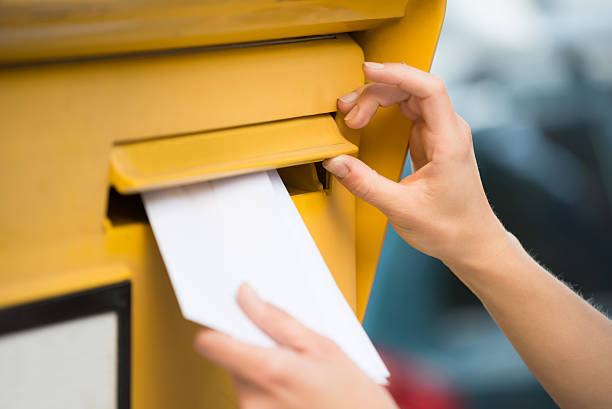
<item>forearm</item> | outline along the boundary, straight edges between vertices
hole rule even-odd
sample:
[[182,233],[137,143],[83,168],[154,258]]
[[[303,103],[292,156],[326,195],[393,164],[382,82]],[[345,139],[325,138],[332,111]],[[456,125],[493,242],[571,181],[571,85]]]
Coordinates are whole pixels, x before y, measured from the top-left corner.
[[398,183],[388,180],[356,158],[344,156],[325,161],[324,165],[348,190],[385,213],[396,231],[405,241],[424,253],[442,260],[480,299],[538,379],[563,409],[612,407],[612,325],[608,319],[538,265],[505,230],[491,210],[481,183],[468,124],[456,114],[441,79],[402,64],[364,63],[364,72],[371,83],[338,100],[338,108],[344,113],[347,126],[357,129],[366,126],[379,106],[398,105],[404,116],[413,122],[409,150],[414,172]]
[[609,408],[612,403],[612,322],[534,261],[513,236],[502,234],[481,247],[482,254],[468,262],[449,265],[454,272],[478,297],[536,377],[557,403],[563,408]]

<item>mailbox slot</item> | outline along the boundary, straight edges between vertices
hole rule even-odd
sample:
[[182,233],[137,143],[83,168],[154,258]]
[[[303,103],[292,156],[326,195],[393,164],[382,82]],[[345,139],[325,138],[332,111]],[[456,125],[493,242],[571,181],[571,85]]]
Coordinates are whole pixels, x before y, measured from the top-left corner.
[[[288,191],[291,196],[296,196],[308,193],[328,191],[329,185],[329,175],[326,170],[322,167],[322,162],[317,162],[278,169],[279,175]],[[111,187],[109,191],[107,213],[107,218],[112,226],[119,226],[134,223],[148,223],[148,218],[140,195],[128,194],[130,195],[124,195],[118,192],[115,188]]]
[[[355,154],[359,148],[343,137],[331,115],[320,115],[182,136],[115,145],[111,152],[110,182],[119,193],[133,193],[166,187],[198,182],[271,169],[311,163],[342,154]],[[312,173],[316,180],[316,170],[313,166]]]

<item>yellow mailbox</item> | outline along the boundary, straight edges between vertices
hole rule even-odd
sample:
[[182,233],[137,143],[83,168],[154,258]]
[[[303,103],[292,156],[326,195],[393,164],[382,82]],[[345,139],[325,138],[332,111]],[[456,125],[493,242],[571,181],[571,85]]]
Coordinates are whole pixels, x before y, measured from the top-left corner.
[[[220,408],[237,406],[228,374],[195,355],[191,345],[197,326],[182,318],[139,197],[138,192],[276,167],[342,292],[360,318],[364,314],[386,227],[386,218],[374,208],[356,199],[326,174],[320,163],[323,159],[344,153],[355,154],[383,175],[395,179],[401,175],[411,127],[394,106],[380,111],[371,124],[360,132],[348,130],[336,114],[336,98],[363,84],[362,61],[401,61],[427,71],[431,63],[444,16],[445,0],[392,0],[377,2],[354,0],[117,1],[113,0],[36,2],[11,0],[0,2],[0,137],[0,360],[7,359],[1,366],[20,365],[23,370],[0,376],[17,386],[0,394],[0,406],[26,407],[41,398],[33,388],[51,388],[46,407],[135,408],[201,407]],[[66,384],[80,397],[65,397],[58,388]],[[27,371],[34,368],[40,372],[37,379]],[[45,364],[56,369],[46,374]]]

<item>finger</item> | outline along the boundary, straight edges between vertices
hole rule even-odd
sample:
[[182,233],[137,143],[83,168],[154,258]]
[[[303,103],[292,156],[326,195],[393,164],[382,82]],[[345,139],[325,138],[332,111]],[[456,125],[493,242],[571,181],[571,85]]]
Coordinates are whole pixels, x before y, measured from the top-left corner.
[[[270,409],[282,407],[278,392],[285,391],[288,379],[281,380],[281,382],[272,382],[266,385],[259,385],[249,381],[234,374],[232,374],[234,385],[240,409]],[[282,389],[274,388],[279,385],[283,385]],[[292,376],[291,371],[286,376]]]
[[236,339],[226,334],[210,329],[205,329],[198,332],[195,339],[194,346],[197,352],[216,364],[225,368],[241,377],[251,381],[255,381],[261,376],[262,370],[268,366],[271,361],[278,358],[275,353],[278,350],[250,345]]
[[387,107],[402,102],[411,96],[397,87],[391,85],[372,83],[364,87],[358,98],[355,102],[353,107],[344,118],[345,122],[350,128],[359,129],[367,125],[376,112],[379,107]]
[[345,114],[349,112],[354,106],[362,92],[366,87],[368,85],[363,85],[352,92],[343,96],[338,98],[337,104],[339,111]]
[[234,386],[239,403],[240,408],[253,408],[258,407],[262,408],[267,407],[263,404],[269,392],[265,389],[258,385],[245,379],[238,375],[231,373],[231,376],[233,380]]
[[418,98],[423,118],[431,130],[444,135],[446,130],[456,122],[454,111],[443,80],[437,76],[400,63],[387,63],[383,64],[366,62],[363,67],[366,77],[372,81],[396,86],[406,92]]
[[467,122],[458,114],[456,114],[457,119],[459,124],[462,128],[464,132],[464,133],[472,135],[471,134],[471,128]]
[[402,200],[405,187],[386,178],[380,175],[364,163],[358,159],[347,155],[342,155],[331,159],[328,159],[323,162],[323,166],[330,172],[350,191],[356,196],[380,209],[383,213],[387,214],[392,211],[398,204]]
[[296,350],[300,352],[312,351],[318,348],[327,339],[311,330],[296,320],[286,312],[262,300],[248,284],[242,284],[239,289],[237,299],[239,304],[245,313],[251,320],[256,325],[280,345]]
[[409,142],[409,153],[412,164],[412,171],[416,172],[428,163],[430,155],[423,144],[423,139],[420,134],[422,130],[421,126],[412,126],[410,141]]
[[410,96],[407,100],[402,101],[399,105],[401,111],[405,117],[413,121],[414,121],[421,117],[422,115],[420,108],[418,104],[418,100],[414,96]]
[[252,382],[251,382],[239,375],[234,373],[230,373],[234,383],[234,386],[239,397],[243,397],[255,395],[261,392],[261,388]]

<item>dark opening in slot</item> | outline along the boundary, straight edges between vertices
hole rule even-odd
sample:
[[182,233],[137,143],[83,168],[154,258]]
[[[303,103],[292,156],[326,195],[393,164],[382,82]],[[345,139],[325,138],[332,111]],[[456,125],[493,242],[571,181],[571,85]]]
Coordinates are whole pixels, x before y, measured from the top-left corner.
[[291,196],[296,195],[313,192],[327,190],[329,183],[327,171],[322,167],[322,162],[318,162],[278,169],[278,173]]
[[317,174],[317,176],[324,190],[330,189],[329,188],[330,175],[329,174],[324,167],[323,168],[322,162],[317,162],[315,163],[314,163]]
[[148,223],[148,220],[140,194],[135,194],[125,195],[121,194],[111,187],[109,192],[108,203],[107,216],[113,226],[118,226],[133,223]]
[[[306,164],[278,169],[279,174],[290,195],[296,195],[326,190],[329,186],[329,175],[322,165],[322,162]],[[109,191],[108,202],[107,216],[113,226],[118,226],[133,223],[149,223],[140,194],[131,194],[127,195],[121,194],[111,187]]]

